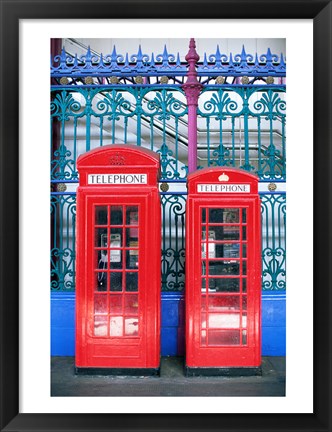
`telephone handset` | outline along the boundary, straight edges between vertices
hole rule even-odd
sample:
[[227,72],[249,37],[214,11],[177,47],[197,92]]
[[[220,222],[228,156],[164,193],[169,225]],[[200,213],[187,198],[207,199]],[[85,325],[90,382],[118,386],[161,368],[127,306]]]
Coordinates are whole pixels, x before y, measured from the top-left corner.
[[[111,263],[121,263],[122,252],[120,249],[110,250],[111,251],[102,250],[100,256],[98,267],[99,269],[106,270],[107,268],[107,264],[108,258]],[[121,234],[110,234],[110,248],[121,248]],[[98,272],[98,282],[100,286],[106,285],[106,272]],[[100,235],[100,245],[103,249],[108,247],[107,237],[106,233]],[[107,257],[110,253],[109,258]]]

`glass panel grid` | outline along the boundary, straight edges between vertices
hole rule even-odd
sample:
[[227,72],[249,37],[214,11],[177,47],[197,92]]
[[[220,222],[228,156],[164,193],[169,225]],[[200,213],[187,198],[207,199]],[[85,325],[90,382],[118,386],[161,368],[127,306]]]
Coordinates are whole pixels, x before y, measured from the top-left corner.
[[139,247],[139,205],[104,205],[95,207],[95,218],[94,233],[95,237],[94,248],[94,295],[93,299],[94,327],[94,336],[101,337],[137,337],[139,333],[139,286],[138,269]]
[[[201,345],[208,346],[237,346],[247,345],[247,335],[246,331],[247,325],[247,306],[246,283],[242,283],[246,278],[247,256],[247,240],[246,233],[247,209],[241,207],[233,208],[201,208],[201,225],[202,229],[201,252],[202,267],[201,302]],[[225,238],[225,232],[237,232],[234,239]]]

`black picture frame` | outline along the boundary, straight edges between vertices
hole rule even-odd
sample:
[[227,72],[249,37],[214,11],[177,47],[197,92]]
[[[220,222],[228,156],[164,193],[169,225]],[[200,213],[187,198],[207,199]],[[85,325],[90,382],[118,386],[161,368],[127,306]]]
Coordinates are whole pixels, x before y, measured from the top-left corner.
[[[162,431],[270,431],[332,431],[331,410],[331,292],[331,170],[331,119],[332,10],[331,1],[299,0],[284,1],[244,0],[169,1],[98,0],[83,2],[79,0],[58,1],[52,0],[0,0],[1,63],[0,113],[1,117],[0,172],[1,177],[0,240],[0,318],[1,326],[0,431]],[[217,18],[230,19],[306,19],[313,19],[314,29],[314,264],[314,414],[309,414],[19,414],[19,280],[18,263],[25,258],[19,256],[19,90],[19,19],[82,19],[86,18],[96,19],[144,18],[199,19]],[[305,211],[301,211],[299,217],[305,217]],[[302,354],[306,355],[305,345]]]

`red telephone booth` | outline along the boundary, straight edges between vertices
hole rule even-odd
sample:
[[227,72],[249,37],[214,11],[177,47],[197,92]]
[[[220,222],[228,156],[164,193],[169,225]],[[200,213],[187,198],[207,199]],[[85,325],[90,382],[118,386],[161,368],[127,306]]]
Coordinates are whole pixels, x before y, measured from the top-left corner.
[[80,177],[80,183],[77,193],[77,252],[76,297],[76,373],[133,374],[151,375],[159,373],[160,349],[161,219],[160,201],[158,189],[159,157],[153,152],[136,146],[120,145],[109,145],[88,152],[78,158],[77,165]]
[[241,170],[221,167],[204,169],[193,173],[188,177],[188,196],[186,216],[186,371],[189,376],[205,374],[210,375],[220,374],[227,375],[261,374],[261,255],[260,202],[258,194],[258,177]]

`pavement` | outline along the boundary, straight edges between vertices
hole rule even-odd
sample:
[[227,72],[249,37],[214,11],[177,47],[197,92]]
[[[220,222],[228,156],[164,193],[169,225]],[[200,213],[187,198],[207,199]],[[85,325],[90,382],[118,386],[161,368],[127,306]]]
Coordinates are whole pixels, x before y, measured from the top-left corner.
[[143,377],[119,376],[75,375],[74,357],[51,357],[51,397],[76,396],[136,396],[140,397],[149,396],[168,396],[172,397],[183,396],[285,396],[286,357],[262,357],[262,376],[235,377],[186,377],[184,371],[184,357],[161,357],[160,376]]

